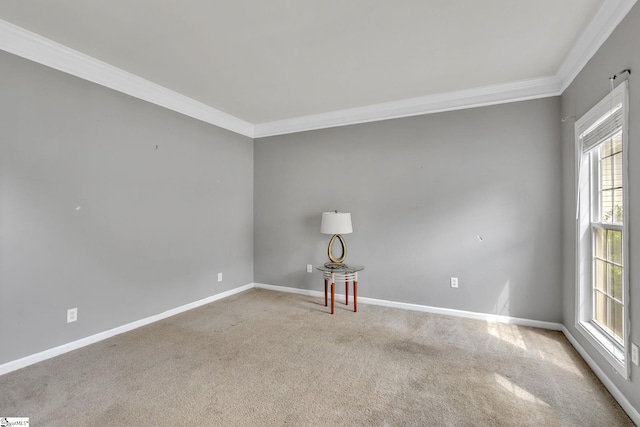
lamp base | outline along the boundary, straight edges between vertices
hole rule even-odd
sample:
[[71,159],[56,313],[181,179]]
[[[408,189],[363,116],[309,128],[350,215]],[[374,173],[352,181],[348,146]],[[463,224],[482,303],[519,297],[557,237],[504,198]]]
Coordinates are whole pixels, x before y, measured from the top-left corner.
[[[330,268],[341,268],[345,266],[344,261],[347,253],[346,244],[344,240],[340,234],[334,234],[330,241],[328,248],[328,255],[330,262],[325,263],[325,267]],[[340,240],[342,251],[342,255],[338,258],[334,256],[333,251],[333,246],[336,239]]]
[[324,264],[325,267],[331,269],[338,269],[343,268],[347,265],[343,263],[332,262],[328,262]]

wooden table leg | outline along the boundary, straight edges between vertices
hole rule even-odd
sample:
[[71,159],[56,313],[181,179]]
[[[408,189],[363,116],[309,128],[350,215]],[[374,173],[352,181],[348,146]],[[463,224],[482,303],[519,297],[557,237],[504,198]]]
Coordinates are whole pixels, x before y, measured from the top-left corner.
[[328,279],[325,278],[324,281],[324,287],[325,303],[325,307],[329,306],[328,305]]
[[358,283],[356,278],[353,283],[354,283],[354,292],[353,296],[354,302],[354,312],[357,312],[357,285]]
[[331,314],[334,314],[335,298],[335,281],[332,281],[331,288]]
[[333,272],[331,272],[331,314],[334,314],[335,302],[335,273]]
[[349,281],[347,280],[345,280],[345,295],[346,301],[345,299],[345,304],[348,305],[349,297],[348,286],[349,288]]

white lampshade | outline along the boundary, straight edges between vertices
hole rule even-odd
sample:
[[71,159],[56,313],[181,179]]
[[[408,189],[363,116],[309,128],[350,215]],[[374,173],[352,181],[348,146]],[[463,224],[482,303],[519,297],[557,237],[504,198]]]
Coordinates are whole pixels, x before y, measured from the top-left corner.
[[351,218],[351,213],[329,212],[322,212],[321,233],[324,234],[347,234],[353,232]]

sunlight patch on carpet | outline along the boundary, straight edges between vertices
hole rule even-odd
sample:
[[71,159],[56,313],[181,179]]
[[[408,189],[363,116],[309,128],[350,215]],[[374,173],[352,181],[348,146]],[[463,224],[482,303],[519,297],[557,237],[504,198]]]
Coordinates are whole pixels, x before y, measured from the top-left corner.
[[584,377],[578,368],[572,360],[571,356],[567,348],[563,346],[558,342],[543,336],[540,342],[540,347],[536,350],[542,360],[551,363],[560,368],[580,378]]
[[522,400],[539,405],[545,407],[550,407],[550,405],[512,382],[508,379],[496,373],[495,374],[495,379],[497,383],[514,396]]
[[523,350],[527,349],[526,345],[518,327],[514,325],[494,322],[487,322],[487,330],[489,334],[497,338]]

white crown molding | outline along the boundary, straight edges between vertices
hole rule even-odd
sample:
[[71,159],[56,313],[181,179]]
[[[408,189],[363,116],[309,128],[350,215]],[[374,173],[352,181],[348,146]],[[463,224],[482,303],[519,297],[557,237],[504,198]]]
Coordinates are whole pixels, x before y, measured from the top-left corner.
[[0,49],[41,64],[92,82],[132,96],[248,137],[253,138],[254,125],[185,96],[106,63],[38,35],[8,22],[0,20]]
[[325,128],[335,127],[391,119],[484,106],[520,101],[560,95],[561,82],[556,76],[549,76],[521,81],[487,86],[465,90],[408,99],[353,108],[259,124],[255,126],[254,137],[257,138]]
[[564,61],[561,65],[556,75],[562,82],[561,92],[563,92],[573,81],[579,73],[611,34],[632,8],[637,0],[605,0],[602,5],[589,24],[582,33]]
[[569,85],[629,12],[637,0],[606,0],[602,5],[578,39],[555,76],[551,76],[511,83],[488,86],[461,91],[404,100],[293,118],[289,119],[259,124],[255,126],[254,138],[257,138],[376,121],[476,107],[561,95]]
[[251,138],[259,138],[333,127],[499,104],[561,95],[631,9],[637,0],[606,0],[602,5],[569,53],[556,75],[441,94],[427,96],[269,122],[255,125],[134,75],[0,19],[0,49],[33,61],[141,99],[180,113]]

